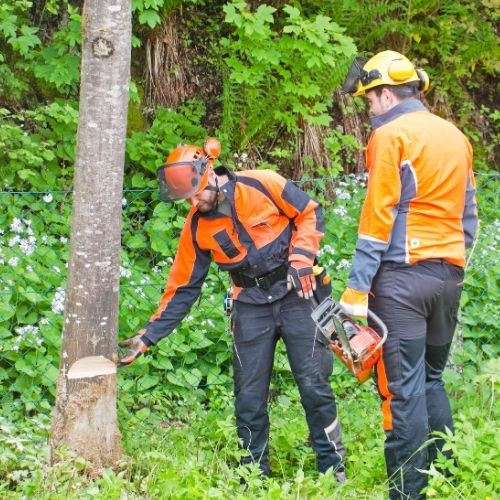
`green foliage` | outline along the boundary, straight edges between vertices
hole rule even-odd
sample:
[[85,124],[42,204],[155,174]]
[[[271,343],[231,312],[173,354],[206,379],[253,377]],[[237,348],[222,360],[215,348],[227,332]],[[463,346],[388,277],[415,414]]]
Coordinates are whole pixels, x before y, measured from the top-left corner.
[[495,398],[498,394],[500,367],[498,357],[485,363],[476,377],[468,384],[467,390],[463,390],[463,397],[460,401],[460,409],[455,419],[455,435],[450,432],[438,433],[445,441],[444,450],[452,453],[456,460],[448,458],[441,454],[429,471],[429,483],[427,494],[429,498],[495,498],[499,493],[500,475],[497,450],[500,444],[500,436],[497,430],[500,413]]
[[[274,390],[271,402],[270,457],[273,472],[271,478],[263,482],[259,479],[257,466],[243,467],[238,466],[242,452],[237,446],[235,423],[232,414],[232,395],[221,389],[209,404],[200,403],[200,395],[196,391],[174,402],[167,394],[159,392],[153,397],[145,390],[141,408],[124,405],[122,396],[128,397],[128,388],[121,388],[119,412],[124,448],[128,457],[113,470],[105,469],[97,473],[82,459],[68,453],[62,453],[62,462],[50,467],[47,445],[48,417],[20,421],[15,428],[4,415],[0,420],[0,495],[15,498],[21,497],[52,498],[63,490],[68,498],[204,498],[208,497],[250,499],[342,498],[383,499],[386,495],[386,482],[382,447],[383,443],[378,396],[369,384],[360,386],[345,374],[335,374],[334,388],[338,396],[340,416],[349,452],[347,466],[348,483],[340,487],[329,474],[319,476],[315,470],[314,455],[307,442],[307,431],[296,387],[291,385]],[[456,464],[441,456],[428,472],[430,481],[427,491],[428,498],[495,498],[500,492],[496,452],[499,443],[495,423],[498,411],[494,404],[498,389],[498,367],[487,366],[482,374],[462,388],[463,396],[456,401],[456,436],[445,435],[446,446],[455,453]]]
[[301,128],[301,119],[312,125],[327,126],[331,120],[327,112],[331,99],[331,92],[339,83],[348,61],[356,51],[352,40],[344,34],[345,30],[326,16],[318,15],[313,18],[305,18],[298,9],[289,5],[283,7],[283,14],[278,17],[276,8],[262,4],[252,13],[244,1],[238,0],[223,7],[226,14],[225,20],[232,28],[231,36],[222,39],[221,43],[225,50],[225,63],[227,67],[224,86],[222,135],[230,144],[240,150],[276,138],[285,131],[292,135]]
[[342,25],[348,27],[348,33],[356,42],[361,54],[372,55],[383,50],[390,49],[402,52],[428,72],[431,86],[426,98],[433,110],[444,117],[453,119],[462,130],[472,139],[475,150],[476,169],[487,170],[495,160],[492,149],[497,142],[498,122],[489,122],[489,112],[483,108],[495,109],[495,97],[498,85],[495,77],[499,69],[499,46],[495,24],[498,20],[498,5],[488,0],[469,0],[458,2],[454,0],[420,0],[408,2],[401,0],[386,2],[367,0],[343,0],[339,2],[321,3],[319,8]]
[[0,173],[4,188],[31,189],[42,191],[66,187],[71,184],[72,168],[76,136],[77,118],[76,104],[69,101],[56,101],[32,111],[28,110],[15,114],[4,108],[0,108],[0,114],[3,118],[0,122]]
[[202,143],[207,137],[206,131],[198,124],[205,112],[203,104],[199,101],[191,101],[186,103],[176,112],[170,109],[157,108],[155,118],[150,128],[145,132],[136,132],[128,140],[126,149],[129,160],[150,172],[155,172],[158,167],[162,165],[168,153],[180,143]]
[[59,355],[61,323],[60,315],[63,307],[63,284],[69,232],[68,221],[70,205],[63,194],[29,195],[23,197],[2,193],[0,197],[0,226],[6,228],[0,238],[0,266],[2,277],[0,289],[0,382],[2,389],[2,407],[12,410],[34,412],[47,412],[50,408],[50,401],[55,393],[55,382],[57,375],[57,360]]
[[40,52],[36,60],[34,71],[35,76],[54,86],[59,91],[75,90],[80,78],[81,25],[81,16],[76,9],[68,4],[68,20],[54,36],[51,44],[44,47]]
[[473,361],[479,365],[482,358],[492,358],[498,355],[498,336],[491,335],[497,328],[496,319],[498,306],[500,266],[497,256],[500,239],[500,228],[496,215],[496,201],[498,197],[498,175],[480,175],[477,180],[478,201],[479,213],[481,221],[477,243],[469,255],[469,269],[466,275],[464,288],[461,302],[461,322],[464,337],[466,341],[463,353],[459,354],[459,362],[469,363]]
[[[11,0],[0,5],[0,176],[0,197],[0,497],[31,497],[112,498],[130,497],[315,498],[384,498],[386,488],[378,400],[369,384],[360,387],[338,362],[332,378],[348,448],[349,483],[339,489],[331,476],[317,477],[299,400],[282,347],[278,349],[271,396],[271,459],[275,475],[263,486],[255,469],[237,468],[241,453],[236,444],[231,392],[231,338],[221,304],[228,278],[211,268],[201,298],[174,334],[119,374],[119,409],[125,449],[131,458],[96,478],[84,460],[65,453],[62,463],[52,467],[48,462],[47,432],[58,367],[68,247],[72,175],[77,123],[81,12],[64,0],[37,2]],[[473,140],[479,168],[493,167],[499,117],[494,104],[498,51],[493,24],[498,18],[493,2],[413,1],[380,2],[344,0],[340,2],[294,2],[278,9],[261,3],[253,11],[242,1],[230,2],[222,12],[217,2],[166,0],[134,0],[135,47],[170,13],[190,4],[195,33],[183,32],[185,38],[199,37],[203,26],[211,40],[224,39],[220,48],[207,45],[196,61],[209,60],[216,80],[223,71],[224,92],[212,100],[224,106],[220,128],[226,160],[243,167],[249,159],[245,152],[233,159],[228,150],[246,151],[262,158],[258,166],[277,169],[294,161],[297,138],[304,124],[331,128],[322,139],[333,165],[328,172],[309,162],[301,185],[325,205],[327,229],[320,260],[330,271],[336,297],[344,288],[355,243],[357,222],[363,196],[364,178],[353,176],[333,178],[359,151],[353,137],[342,133],[342,124],[330,107],[332,91],[337,88],[354,50],[351,35],[362,52],[373,53],[387,47],[403,51],[430,71],[432,88],[428,101],[441,114],[455,118]],[[441,457],[430,471],[430,498],[482,498],[498,496],[497,427],[498,352],[496,314],[498,299],[498,175],[482,176],[477,180],[482,228],[466,277],[461,317],[464,344],[453,356],[464,372],[448,371],[447,381],[454,394],[457,435],[444,437],[457,458],[458,466]],[[145,323],[158,304],[188,207],[185,203],[159,204],[154,171],[179,142],[200,144],[207,137],[206,120],[217,127],[220,111],[195,98],[176,110],[155,108],[151,126],[143,114],[143,56],[138,50],[134,65],[134,103],[127,144],[122,250],[119,330],[121,338],[130,336]]]
[[31,2],[24,0],[17,0],[9,2],[3,2],[0,6],[0,44],[2,48],[0,54],[0,99],[10,98],[20,99],[29,89],[29,85],[26,74],[31,72],[29,62],[33,55],[32,49],[40,45],[41,41],[37,35],[38,29],[29,25],[29,21],[26,17],[26,10],[31,6]]

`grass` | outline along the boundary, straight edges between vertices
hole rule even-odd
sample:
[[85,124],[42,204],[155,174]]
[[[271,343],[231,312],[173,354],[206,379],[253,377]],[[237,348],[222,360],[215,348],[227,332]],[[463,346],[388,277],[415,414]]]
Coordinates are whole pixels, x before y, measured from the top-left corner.
[[[315,469],[314,455],[307,442],[308,433],[295,386],[287,385],[272,392],[270,453],[272,476],[264,482],[259,479],[257,467],[244,468],[237,466],[241,453],[237,446],[231,394],[221,387],[218,396],[209,401],[200,399],[198,394],[190,401],[174,402],[164,398],[163,406],[156,403],[149,413],[119,407],[124,458],[116,468],[90,473],[91,467],[82,460],[67,453],[63,462],[49,467],[47,439],[49,417],[41,415],[37,419],[12,422],[14,416],[1,419],[0,456],[0,498],[79,499],[200,499],[215,498],[258,499],[384,499],[386,494],[386,481],[383,454],[383,439],[378,398],[369,383],[359,387],[346,374],[334,378],[345,441],[348,449],[347,466],[348,482],[339,486],[331,475],[319,475]],[[457,464],[447,463],[443,456],[437,464],[449,469],[452,476],[446,477],[434,467],[429,471],[430,483],[427,495],[431,498],[455,498],[494,499],[500,494],[500,476],[498,458],[499,436],[496,430],[499,417],[494,397],[498,382],[497,364],[491,361],[483,373],[461,387],[453,387],[455,395],[456,436],[447,436],[447,444],[455,453]]]

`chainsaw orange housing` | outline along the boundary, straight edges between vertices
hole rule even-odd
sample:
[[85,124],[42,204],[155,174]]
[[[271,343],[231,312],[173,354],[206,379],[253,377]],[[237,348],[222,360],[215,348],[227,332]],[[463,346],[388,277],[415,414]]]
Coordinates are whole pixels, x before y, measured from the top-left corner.
[[350,346],[353,353],[353,357],[344,351],[339,341],[337,340],[330,344],[330,348],[337,356],[356,377],[360,383],[364,383],[372,374],[373,368],[380,358],[381,354],[381,348],[376,349],[380,342],[380,338],[376,331],[369,327],[356,325],[358,333],[352,337],[349,341]]

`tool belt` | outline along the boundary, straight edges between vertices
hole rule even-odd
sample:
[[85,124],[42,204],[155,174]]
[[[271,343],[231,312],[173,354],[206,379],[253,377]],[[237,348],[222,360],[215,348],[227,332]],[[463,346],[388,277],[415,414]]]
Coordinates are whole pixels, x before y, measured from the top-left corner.
[[258,287],[267,290],[271,288],[274,283],[287,278],[289,264],[284,262],[281,266],[270,272],[257,277],[250,277],[239,271],[232,271],[230,274],[234,285],[244,288]]

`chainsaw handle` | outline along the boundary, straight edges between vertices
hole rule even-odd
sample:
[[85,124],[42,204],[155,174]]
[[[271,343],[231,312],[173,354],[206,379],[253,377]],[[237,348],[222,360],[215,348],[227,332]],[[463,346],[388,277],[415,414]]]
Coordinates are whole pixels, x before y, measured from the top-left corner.
[[385,324],[374,312],[368,309],[368,318],[374,321],[380,329],[382,333],[382,337],[373,352],[374,352],[381,348],[382,346],[385,342],[387,338],[388,332],[387,326]]

